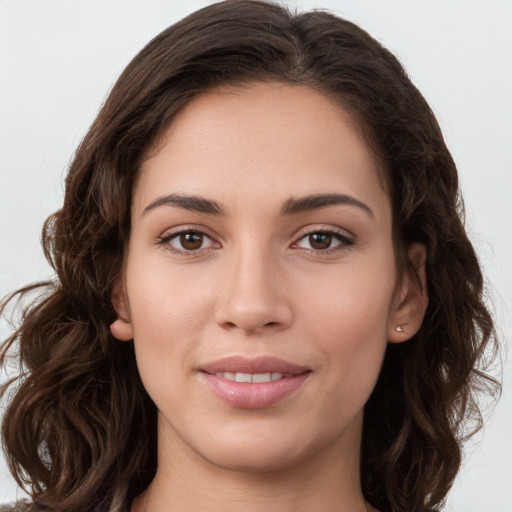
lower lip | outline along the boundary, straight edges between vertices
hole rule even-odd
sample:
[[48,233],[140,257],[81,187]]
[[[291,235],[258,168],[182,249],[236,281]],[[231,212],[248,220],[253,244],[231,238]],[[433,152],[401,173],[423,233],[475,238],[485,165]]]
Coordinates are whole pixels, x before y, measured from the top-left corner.
[[309,376],[310,372],[307,372],[290,377],[268,382],[260,383],[248,383],[231,381],[215,375],[209,374],[203,372],[202,375],[207,385],[213,393],[222,401],[234,407],[248,409],[260,409],[270,407],[276,404],[300,388]]

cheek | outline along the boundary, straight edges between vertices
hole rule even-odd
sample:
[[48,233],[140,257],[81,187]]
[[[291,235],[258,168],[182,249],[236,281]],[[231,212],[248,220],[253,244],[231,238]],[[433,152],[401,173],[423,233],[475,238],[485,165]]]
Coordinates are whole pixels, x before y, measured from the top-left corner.
[[185,300],[176,300],[172,291],[166,295],[147,294],[148,289],[144,285],[138,289],[136,301],[133,307],[134,344],[138,370],[145,389],[160,410],[175,410],[183,407],[183,400],[190,404],[195,400],[187,383],[194,360],[194,354],[200,344],[200,333],[203,328],[202,321],[203,315],[198,314],[198,309]]
[[135,346],[139,368],[141,375],[148,374],[149,378],[154,378],[151,374],[155,372],[169,373],[170,367],[181,367],[187,364],[189,355],[199,343],[206,319],[211,315],[207,310],[210,306],[204,292],[197,289],[196,284],[180,278],[179,274],[170,274],[166,266],[158,265],[151,266],[146,265],[139,271],[136,258],[133,263],[129,264],[127,275],[132,278],[128,280],[127,289],[130,300],[130,316],[132,323]]
[[368,271],[372,266],[367,266],[360,272],[353,268],[348,272],[326,282],[321,293],[319,288],[311,287],[307,302],[303,307],[301,315],[307,319],[304,325],[309,331],[309,338],[316,340],[327,359],[324,364],[334,368],[333,375],[343,379],[352,377],[359,381],[364,378],[373,383],[378,375],[387,343],[388,315],[394,289],[394,272],[390,270],[391,266],[386,266],[386,272],[379,272],[377,266],[375,272]]

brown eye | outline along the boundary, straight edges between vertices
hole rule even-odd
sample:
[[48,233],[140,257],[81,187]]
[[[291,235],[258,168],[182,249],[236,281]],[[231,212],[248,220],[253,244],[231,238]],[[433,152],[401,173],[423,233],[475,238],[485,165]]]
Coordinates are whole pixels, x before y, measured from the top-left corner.
[[323,250],[327,249],[331,246],[332,240],[332,235],[325,233],[315,233],[310,235],[309,236],[309,243],[312,249],[319,250]]
[[159,240],[159,244],[165,246],[171,250],[172,252],[184,254],[193,254],[202,252],[204,250],[215,248],[220,245],[203,232],[192,230],[185,230],[180,232],[168,235],[163,237]]
[[309,233],[302,236],[293,246],[299,248],[319,253],[323,252],[327,254],[331,252],[345,249],[354,244],[353,238],[341,232],[325,230],[319,230],[317,231],[312,231]]
[[204,237],[202,233],[189,232],[185,233],[182,233],[179,237],[180,244],[183,249],[191,251],[199,249],[202,246]]

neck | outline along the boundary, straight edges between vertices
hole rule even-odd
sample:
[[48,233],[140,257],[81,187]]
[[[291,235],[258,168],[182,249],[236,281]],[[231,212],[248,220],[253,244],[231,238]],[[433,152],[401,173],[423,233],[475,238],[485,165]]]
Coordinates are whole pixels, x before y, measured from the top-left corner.
[[[243,510],[247,512],[299,512],[318,510],[325,512],[369,512],[374,509],[366,505],[361,491],[359,473],[360,435],[355,438],[345,432],[343,441],[335,440],[321,451],[302,459],[295,464],[269,471],[233,470],[220,467],[205,459],[189,448],[159,436],[159,464],[157,474],[148,488],[134,502],[131,512],[153,512],[168,511],[171,504],[173,512],[184,512],[192,510],[200,510],[206,512],[218,512],[228,510]],[[357,424],[353,431],[360,433],[360,428]]]

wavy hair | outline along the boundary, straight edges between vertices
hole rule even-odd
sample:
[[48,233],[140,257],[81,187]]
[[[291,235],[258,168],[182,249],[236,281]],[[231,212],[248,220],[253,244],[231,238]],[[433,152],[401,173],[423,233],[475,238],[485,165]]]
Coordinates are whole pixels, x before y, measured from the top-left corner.
[[392,204],[396,253],[403,272],[407,246],[416,241],[426,244],[429,305],[421,329],[409,342],[388,346],[378,383],[365,409],[361,472],[362,490],[367,501],[383,512],[417,512],[440,509],[460,467],[462,442],[482,425],[476,392],[499,393],[499,384],[486,373],[488,355],[495,354],[497,344],[492,319],[483,301],[483,280],[475,252],[466,234],[456,168],[431,109],[406,74],[396,57],[355,24],[323,11],[294,14],[280,6],[255,0],[229,0],[201,9],[159,34],[137,55],[120,76],[77,151],[66,178],[64,206],[46,221],[43,231],[44,253],[55,271],[55,279],[23,288],[4,300],[2,311],[14,298],[39,293],[23,305],[20,326],[2,345],[2,364],[14,352],[19,357],[20,373],[1,388],[9,403],[3,419],[3,444],[13,476],[29,492],[35,508],[66,512],[115,511],[128,510],[131,500],[148,486],[156,471],[156,408],[144,390],[138,374],[132,343],[121,343],[112,337],[108,327],[116,317],[111,297],[121,272],[130,229],[131,192],[142,160],[177,111],[201,93],[221,85],[242,85],[253,82],[273,81],[310,87],[334,99],[355,118],[368,147],[380,165]]

